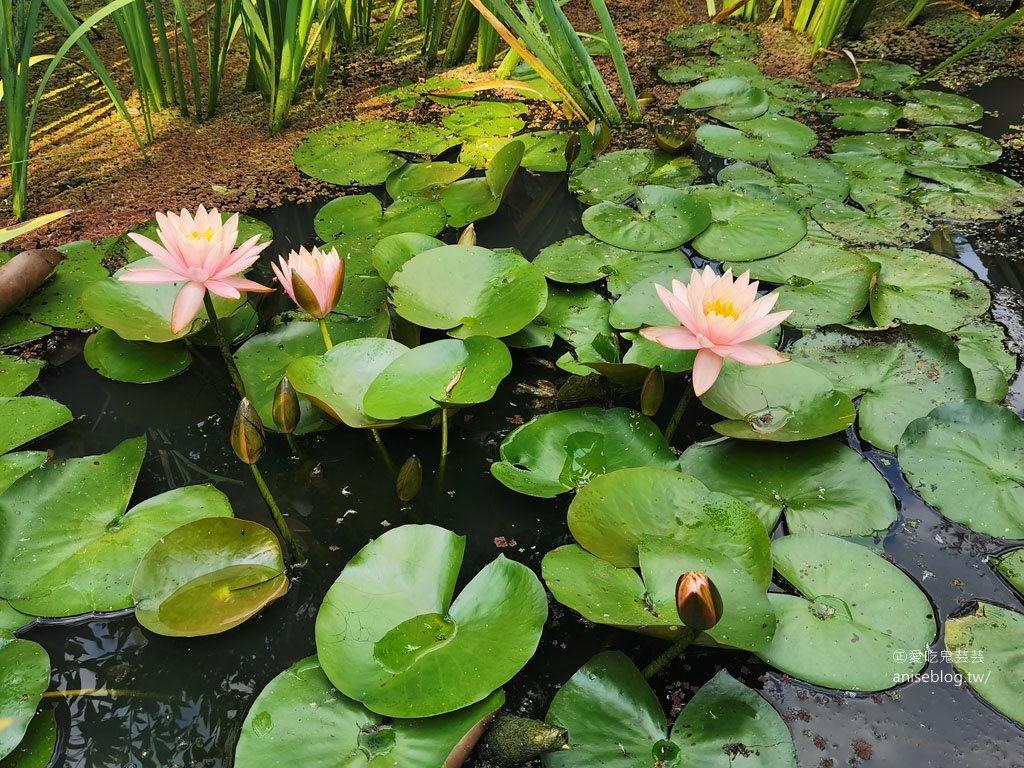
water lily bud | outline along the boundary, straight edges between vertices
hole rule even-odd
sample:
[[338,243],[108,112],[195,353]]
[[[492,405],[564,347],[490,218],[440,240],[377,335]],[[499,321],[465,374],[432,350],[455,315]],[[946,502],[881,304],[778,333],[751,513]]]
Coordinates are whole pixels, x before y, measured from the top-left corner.
[[611,138],[611,133],[610,129],[606,123],[595,118],[591,120],[587,127],[593,137],[593,149],[595,153],[600,153],[610,144]]
[[662,404],[664,396],[664,376],[661,367],[657,366],[649,372],[642,387],[640,398],[641,411],[645,416],[652,417],[657,413]]
[[481,742],[478,751],[482,757],[503,766],[517,766],[529,761],[545,753],[568,749],[568,733],[565,729],[536,720],[507,714],[503,712],[497,715]]
[[230,443],[237,457],[243,462],[250,465],[255,464],[261,458],[264,448],[264,429],[262,421],[257,411],[247,398],[243,398],[238,406],[230,435]]
[[411,455],[401,467],[396,480],[396,491],[399,499],[404,503],[411,501],[418,493],[422,484],[422,464],[417,455]]
[[283,377],[275,390],[272,407],[272,417],[275,425],[279,431],[285,434],[292,434],[297,427],[300,417],[300,406],[297,394],[288,377]]
[[637,94],[637,101],[639,106],[643,109],[651,106],[657,102],[657,97],[652,91],[643,91]]
[[579,156],[581,149],[581,141],[578,133],[573,132],[568,138],[564,152],[564,156],[568,166],[571,166]]
[[458,240],[458,245],[466,245],[473,246],[477,244],[477,238],[474,224],[470,223],[462,232]]
[[721,618],[723,609],[722,598],[717,588],[710,579],[699,571],[684,573],[677,582],[677,608],[680,619],[687,627],[700,631],[705,631],[715,626]]

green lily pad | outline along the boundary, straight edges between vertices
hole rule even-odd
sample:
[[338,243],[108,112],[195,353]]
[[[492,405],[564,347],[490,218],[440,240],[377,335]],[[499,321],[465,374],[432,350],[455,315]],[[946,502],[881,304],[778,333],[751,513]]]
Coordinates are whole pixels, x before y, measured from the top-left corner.
[[680,96],[678,102],[680,106],[690,110],[709,110],[710,116],[723,121],[744,121],[759,117],[768,110],[769,102],[768,94],[739,77],[712,78],[689,89]]
[[985,165],[996,161],[1002,155],[1002,146],[995,140],[977,132],[942,126],[932,126],[919,129],[913,133],[907,148],[911,154],[924,160],[955,167],[968,167]]
[[6,758],[0,759],[0,768],[47,768],[53,760],[57,741],[57,727],[54,709],[45,709],[33,716],[19,744]]
[[709,259],[739,261],[751,261],[784,252],[803,239],[807,231],[806,224],[800,212],[778,198],[749,189],[738,191],[712,186],[703,186],[689,193],[710,205],[712,219],[711,224],[694,239],[693,246],[701,255]]
[[855,420],[855,410],[850,397],[835,389],[827,377],[794,362],[762,366],[747,366],[726,359],[719,377],[701,399],[705,407],[729,419],[711,426],[719,434],[744,440],[791,442],[826,436],[845,429]]
[[622,203],[635,194],[638,188],[651,184],[675,188],[685,188],[691,185],[701,174],[691,158],[671,155],[647,149],[628,149],[601,155],[571,174],[569,180],[569,190],[585,204],[592,205],[602,202]]
[[446,215],[442,205],[424,198],[414,197],[398,200],[384,210],[376,196],[370,193],[340,197],[324,205],[317,213],[314,224],[317,235],[327,242],[342,236],[358,237],[376,234],[378,238],[389,235],[407,232],[417,232],[432,236],[437,234],[445,227]]
[[[325,346],[318,322],[297,320],[279,324],[266,333],[258,334],[244,344],[235,354],[236,363],[246,387],[247,396],[259,413],[266,429],[276,430],[272,417],[272,406],[275,389],[292,362],[306,356],[324,354]],[[327,318],[328,330],[335,344],[358,338],[377,338],[387,336],[390,321],[384,313],[375,317],[361,320],[353,320],[331,315]],[[301,417],[295,433],[302,434],[326,428],[330,425],[311,403],[300,398]]]
[[193,637],[220,633],[239,625],[288,591],[289,584],[278,539],[270,530],[254,522],[227,517],[216,517],[197,520],[177,528],[160,538],[142,558],[134,575],[132,593],[136,608],[136,618],[143,627],[162,635],[176,637]]
[[592,289],[549,286],[547,303],[536,321],[551,329],[553,333],[577,349],[594,343],[599,336],[610,336],[613,332],[608,320],[611,305],[609,301]]
[[0,457],[0,495],[4,492],[15,482],[23,476],[43,465],[47,459],[47,451],[21,451],[13,453],[6,453]]
[[621,335],[630,341],[630,347],[622,357],[623,363],[638,365],[648,369],[660,367],[664,373],[680,373],[692,370],[697,351],[673,350],[646,339],[638,333],[626,332]]
[[899,442],[900,466],[915,491],[947,518],[965,525],[972,530],[993,536],[1018,539],[1024,538],[1024,425],[1011,410],[977,400],[965,400],[944,404],[909,424]]
[[441,120],[445,127],[465,138],[473,138],[483,136],[510,136],[521,130],[526,124],[519,116],[524,114],[529,110],[525,104],[514,102],[483,101],[472,105],[459,106]]
[[828,98],[817,105],[818,112],[833,113],[840,115],[832,120],[834,126],[842,130],[861,132],[884,132],[896,126],[902,116],[902,109],[888,102],[854,97]]
[[440,195],[442,189],[466,175],[471,168],[467,165],[436,161],[420,163],[407,163],[389,175],[386,181],[387,194],[395,201],[409,196],[420,196],[437,199]]
[[977,122],[983,117],[984,111],[981,105],[971,99],[951,93],[929,90],[913,90],[905,93],[906,102],[903,107],[903,118],[922,125],[957,125]]
[[635,286],[652,278],[673,272],[676,276],[689,274],[692,264],[682,251],[674,250],[659,252],[628,252],[615,261],[615,271],[609,274],[607,280],[608,292],[614,296],[621,296]]
[[503,441],[500,448],[501,461],[491,464],[491,473],[506,486],[521,493],[548,498],[583,487],[595,477],[626,467],[649,466],[674,469],[676,461],[675,453],[668,445],[660,431],[647,417],[626,408],[605,409],[581,408],[545,414],[517,427]]
[[880,134],[871,134],[847,136],[840,137],[833,142],[832,152],[844,156],[854,154],[880,155],[891,160],[905,156],[908,152],[909,140],[893,133],[884,133]]
[[852,152],[835,152],[829,156],[830,161],[846,175],[850,188],[851,198],[863,205],[887,199],[894,202],[894,198],[902,198],[919,184],[919,179],[909,175],[904,165],[885,156],[861,151]]
[[476,704],[448,714],[426,719],[387,721],[339,692],[326,677],[315,656],[300,661],[273,679],[255,700],[243,724],[235,753],[235,764],[249,768],[266,768],[292,763],[309,768],[382,768],[387,765],[409,768],[435,768],[444,764],[455,748],[468,733],[503,704],[505,695],[498,690]]
[[712,59],[712,57],[696,56],[685,59],[679,64],[660,68],[657,73],[659,78],[665,82],[672,84],[688,83],[700,80],[707,76]]
[[123,382],[144,384],[166,380],[186,370],[191,364],[192,356],[186,345],[175,343],[158,344],[142,341],[126,341],[109,328],[101,328],[98,332],[90,336],[84,347],[84,357],[89,366],[106,378]]
[[478,138],[463,144],[459,156],[459,162],[476,169],[483,169],[489,166],[499,151],[512,141],[520,141],[524,146],[524,153],[520,166],[529,170],[541,172],[565,172],[569,167],[564,153],[569,140],[570,132],[552,130],[521,134],[514,137],[488,137]]
[[0,397],[0,455],[49,433],[71,421],[73,417],[69,409],[61,403],[44,397],[22,396],[18,397]]
[[345,186],[367,186],[384,183],[390,174],[405,164],[405,160],[390,151],[424,155],[436,155],[459,143],[459,139],[432,125],[384,120],[339,122],[308,135],[294,151],[295,162],[301,171],[317,179]]
[[1020,650],[1024,641],[1024,614],[990,603],[980,601],[972,605],[972,612],[948,618],[946,622],[945,645],[951,655],[954,666],[982,698],[1003,714],[1019,723],[1024,725],[1024,702],[1020,695],[1019,681],[1024,678],[1024,662],[1021,658]]
[[696,141],[709,152],[735,160],[764,161],[773,153],[787,153],[796,156],[803,156],[817,144],[817,138],[812,129],[790,118],[777,115],[767,114],[757,118],[736,123],[733,127],[720,126],[709,123],[701,124],[696,133]]
[[0,397],[15,397],[36,381],[40,372],[45,365],[44,361],[35,359],[25,360],[15,356],[0,355]]
[[[435,525],[408,525],[390,530],[361,549],[346,566],[325,597],[316,620],[317,652],[324,672],[341,693],[361,701],[369,710],[392,717],[427,717],[459,709],[482,700],[514,676],[535,652],[548,611],[544,590],[528,567],[500,556],[482,569],[451,602],[465,546],[465,539]],[[448,672],[457,667],[460,674],[453,676]]]
[[696,479],[674,470],[652,467],[636,467],[623,469],[595,477],[577,493],[569,507],[568,520],[570,531],[581,546],[596,556],[618,567],[639,567],[641,542],[650,537],[667,537],[685,541],[687,545],[714,550],[738,562],[763,590],[770,582],[771,562],[767,555],[768,539],[764,526],[747,506],[734,497],[711,491]]
[[937,632],[934,610],[927,596],[907,575],[871,550],[838,538],[809,533],[786,536],[771,544],[776,570],[802,595],[768,594],[778,617],[777,629],[770,646],[756,654],[785,673],[816,685],[854,691],[887,690],[921,669],[928,660],[927,650]]
[[334,418],[353,428],[377,428],[395,423],[368,417],[363,409],[363,397],[376,376],[392,362],[408,350],[406,346],[390,339],[370,337],[350,340],[337,344],[325,354],[300,357],[289,364],[286,374],[296,391]]
[[489,216],[497,211],[521,163],[525,149],[522,141],[511,141],[496,153],[484,176],[460,180],[449,185],[440,195],[440,202],[448,214],[448,225],[459,229],[470,223]]
[[664,251],[677,248],[704,230],[711,222],[712,212],[707,203],[699,198],[677,189],[649,184],[636,190],[636,209],[610,202],[603,202],[586,209],[582,216],[582,224],[589,233],[602,241],[623,249],[639,251]]
[[859,331],[830,327],[806,335],[787,350],[793,360],[826,376],[838,390],[853,398],[861,396],[858,412],[860,435],[882,450],[893,451],[907,425],[916,418],[926,415],[939,404],[974,396],[974,386],[970,371],[958,361],[956,348],[948,336],[932,328],[904,325],[891,330]]
[[756,746],[756,764],[768,768],[796,768],[795,747],[785,723],[768,701],[733,679],[724,669],[698,691],[679,715],[667,740],[667,721],[655,696],[633,662],[620,652],[603,652],[590,660],[558,690],[545,719],[568,730],[572,749],[543,755],[544,768],[632,768],[648,764],[691,768],[697,766],[728,768],[736,765],[734,749],[738,745]]
[[12,313],[0,319],[0,349],[6,348],[48,336],[53,330],[50,326],[37,322],[17,313]]
[[932,214],[955,219],[968,219],[991,220],[1017,214],[1024,210],[1024,187],[1005,175],[983,170],[954,168],[932,162],[919,162],[909,168],[913,174],[934,181],[938,184],[924,184],[912,194],[913,200]]
[[827,199],[811,208],[811,216],[826,231],[851,243],[903,245],[915,243],[924,237],[930,229],[929,222],[911,204],[896,198],[878,198],[875,202],[865,205],[862,210]]
[[907,64],[901,64],[886,60],[860,61],[855,71],[853,64],[844,57],[829,58],[827,65],[815,73],[819,79],[826,83],[833,84],[843,82],[851,82],[859,78],[861,79],[856,89],[875,96],[898,93],[902,90],[921,73]]
[[989,559],[989,563],[1019,593],[1024,594],[1024,549],[1015,549]]
[[613,328],[624,330],[633,330],[645,325],[653,326],[676,325],[680,323],[659,298],[655,285],[671,286],[673,280],[686,274],[675,270],[669,270],[651,276],[633,285],[613,303],[609,317],[609,321]]
[[363,397],[363,408],[369,417],[386,421],[395,421],[411,418],[444,407],[454,407],[485,402],[493,396],[498,385],[511,370],[511,354],[502,342],[489,336],[473,336],[464,340],[449,339],[432,342],[411,349],[394,360],[377,375]]
[[752,56],[758,54],[757,32],[741,30],[724,24],[706,22],[674,28],[667,36],[667,43],[685,49],[698,48],[710,43],[710,50],[721,56]]
[[736,275],[748,269],[753,279],[779,284],[777,310],[790,310],[794,313],[785,321],[787,325],[800,328],[811,328],[832,323],[845,323],[860,313],[867,304],[870,286],[878,273],[878,267],[864,255],[841,246],[821,244],[805,239],[783,254],[751,263],[724,263],[723,268],[732,268]]
[[374,246],[372,254],[372,265],[382,279],[389,281],[395,273],[408,261],[417,254],[429,249],[444,246],[444,242],[434,237],[413,232],[408,232],[388,236],[377,242]]
[[787,154],[773,154],[768,157],[769,164],[778,182],[781,193],[795,200],[802,208],[808,208],[826,199],[841,201],[846,199],[850,190],[845,174],[828,161],[820,158],[809,158],[797,157]]
[[600,241],[588,235],[574,235],[556,242],[542,249],[533,262],[551,280],[562,283],[581,284],[593,282],[615,273],[616,262],[631,252]]
[[91,327],[96,324],[84,311],[81,304],[82,293],[89,286],[108,277],[110,272],[100,263],[107,255],[106,249],[89,241],[80,241],[61,246],[57,249],[65,254],[65,259],[56,267],[52,276],[40,289],[18,306],[18,311],[36,321],[55,327],[82,329]]
[[7,757],[15,750],[28,730],[42,695],[50,685],[50,664],[48,655],[44,648],[36,643],[19,639],[0,637],[0,737],[0,759]]
[[405,263],[390,278],[392,304],[400,316],[423,327],[445,329],[454,337],[464,338],[476,335],[506,336],[523,328],[541,312],[547,299],[547,286],[542,271],[515,253],[493,251],[476,246],[450,245],[423,251]]
[[791,445],[769,447],[734,440],[692,444],[679,459],[682,471],[695,477],[713,490],[732,495],[748,505],[771,532],[784,512],[789,533],[808,532],[841,536],[872,536],[877,532],[887,530],[897,519],[894,498],[884,478],[859,454],[841,443],[821,440]]
[[[100,325],[110,329],[123,339],[131,341],[145,341],[160,343],[184,338],[197,331],[208,323],[205,307],[200,307],[192,323],[177,334],[172,333],[170,327],[173,304],[183,283],[151,284],[130,283],[122,281],[117,277],[125,271],[121,270],[112,277],[92,283],[82,294],[82,306],[91,318]],[[246,300],[244,292],[239,299],[234,300],[213,296],[213,301],[218,317],[225,318],[233,314]],[[132,267],[152,267],[159,265],[153,257],[146,257],[133,262]]]
[[946,257],[915,249],[884,248],[864,252],[867,257],[881,266],[877,281],[871,291],[870,305],[872,318],[878,326],[887,326],[897,322],[930,326],[947,332],[985,313],[990,305],[990,296],[987,288],[968,268]]
[[954,329],[950,334],[956,344],[961,362],[971,370],[976,389],[977,399],[996,403],[1001,402],[1008,393],[1008,384],[1017,371],[1017,356],[1008,352],[1006,346],[1006,333],[1001,326],[981,320],[977,320]]
[[119,610],[133,605],[130,581],[142,556],[155,543],[180,525],[206,517],[232,517],[231,507],[225,495],[211,486],[181,487],[149,499],[125,512],[145,451],[145,438],[126,440],[108,454],[53,462],[21,478],[0,497],[0,529],[7,534],[0,539],[0,557],[6,566],[0,574],[0,592],[17,610],[40,616],[70,616],[96,611]]

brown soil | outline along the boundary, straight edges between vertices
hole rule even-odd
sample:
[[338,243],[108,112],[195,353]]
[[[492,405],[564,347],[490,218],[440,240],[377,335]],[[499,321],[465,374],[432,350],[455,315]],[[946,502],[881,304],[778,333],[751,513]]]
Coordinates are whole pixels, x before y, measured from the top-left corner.
[[[200,203],[230,211],[241,211],[338,192],[338,188],[306,177],[293,165],[292,151],[309,132],[341,119],[381,117],[411,118],[377,95],[380,86],[397,85],[404,77],[416,81],[429,75],[413,43],[393,44],[387,55],[377,57],[369,49],[343,57],[332,73],[325,98],[314,102],[306,80],[292,110],[288,129],[273,137],[267,135],[265,106],[258,93],[242,90],[246,60],[244,40],[238,36],[225,78],[219,111],[214,118],[199,124],[171,109],[153,116],[155,138],[142,155],[127,124],[116,116],[100,85],[80,67],[66,67],[55,77],[41,111],[33,143],[29,182],[30,216],[70,207],[72,216],[22,239],[17,245],[55,245],[77,239],[98,239],[122,234],[128,228],[151,219],[155,211],[195,207]],[[674,0],[610,0],[609,5],[638,89],[653,91],[661,104],[672,105],[681,88],[659,82],[656,69],[681,58],[680,51],[664,42],[666,34],[685,20]],[[805,81],[824,93],[826,89],[808,73],[809,47],[805,38],[769,23],[762,28],[763,50],[757,62],[767,73]],[[108,25],[93,42],[125,94],[132,91],[130,72],[115,29]],[[612,146],[654,146],[648,128],[617,131]],[[588,4],[578,1],[566,7],[576,29],[598,29]],[[0,168],[0,226],[11,224],[9,173]],[[681,0],[690,21],[706,19],[705,4]],[[561,119],[539,105],[533,113],[534,125],[554,124]],[[469,65],[444,73],[468,81],[486,78]],[[617,91],[609,57],[600,57],[597,63],[607,71],[606,81]],[[912,47],[928,49],[927,33],[910,33]],[[413,3],[407,5],[407,29],[412,30]],[[399,32],[393,40],[410,39]]]

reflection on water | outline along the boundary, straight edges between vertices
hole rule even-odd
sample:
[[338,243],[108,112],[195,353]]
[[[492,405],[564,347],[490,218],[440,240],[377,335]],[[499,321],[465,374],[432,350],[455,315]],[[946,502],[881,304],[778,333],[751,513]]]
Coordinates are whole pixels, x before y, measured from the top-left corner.
[[[488,469],[504,433],[533,414],[531,396],[516,391],[516,382],[530,382],[539,375],[528,354],[517,352],[516,377],[505,382],[490,405],[468,409],[452,420],[451,454],[442,487],[435,480],[439,434],[398,429],[384,431],[384,440],[396,467],[414,453],[424,459],[424,489],[412,505],[403,507],[394,494],[394,480],[367,433],[343,428],[298,439],[304,455],[290,457],[284,440],[272,435],[261,467],[311,562],[295,574],[292,591],[256,618],[219,637],[190,639],[162,638],[139,627],[131,614],[37,627],[27,635],[47,648],[55,671],[53,689],[70,692],[59,714],[62,736],[56,765],[100,767],[227,768],[244,715],[256,694],[281,670],[314,651],[313,624],[321,598],[349,558],[366,542],[397,524],[431,522],[469,536],[460,585],[500,553],[538,570],[545,552],[571,540],[564,520],[568,499],[538,500],[512,493],[492,478]],[[1024,751],[1024,731],[997,715],[969,691],[943,683],[914,683],[887,695],[849,695],[819,690],[766,670],[756,659],[696,648],[655,683],[660,699],[672,711],[722,665],[749,684],[760,685],[791,725],[802,766],[860,764],[934,766],[964,765],[1017,766]],[[208,350],[186,374],[160,384],[136,387],[99,378],[84,365],[73,336],[62,359],[31,391],[66,402],[78,419],[42,443],[63,458],[107,452],[123,439],[147,433],[149,447],[133,503],[186,483],[211,482],[230,497],[237,515],[273,525],[249,474],[227,446],[234,396],[219,360]],[[927,589],[942,620],[974,596],[1019,608],[1015,597],[984,560],[1006,545],[943,520],[909,490],[891,456],[868,448],[865,453],[889,481],[900,501],[900,522],[881,544],[889,556]],[[642,666],[660,652],[662,644],[608,628],[586,625],[555,603],[537,655],[507,689],[510,710],[541,718],[556,688],[593,654],[607,648],[623,649]],[[527,257],[564,236],[580,232],[580,209],[557,176],[521,174],[502,213],[478,224],[480,245],[518,244]],[[996,319],[1008,326],[1018,348],[1024,343],[1021,258],[1007,258],[1007,244],[1020,237],[1020,225],[999,223],[969,228],[954,227],[931,238],[935,249],[961,261],[994,286]],[[311,218],[320,203],[267,213],[279,253],[312,241]],[[696,437],[706,435],[711,417],[695,407],[683,426]],[[1011,398],[1017,413],[1024,411],[1024,387],[1018,377]],[[572,460],[584,466],[597,446],[581,444]],[[940,661],[928,668],[948,672],[953,668]]]

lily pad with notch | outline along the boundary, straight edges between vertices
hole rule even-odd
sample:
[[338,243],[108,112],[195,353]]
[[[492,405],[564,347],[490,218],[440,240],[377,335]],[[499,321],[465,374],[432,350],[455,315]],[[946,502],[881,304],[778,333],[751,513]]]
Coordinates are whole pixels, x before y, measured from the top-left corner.
[[326,242],[343,236],[350,237],[374,236],[378,238],[399,233],[416,232],[430,236],[436,235],[444,228],[446,220],[445,210],[439,203],[420,197],[412,197],[398,200],[383,210],[380,201],[371,193],[342,196],[324,205],[316,214],[314,225],[317,235]]
[[500,461],[491,464],[491,473],[505,486],[521,493],[547,498],[583,487],[595,477],[626,467],[651,466],[672,470],[676,463],[675,454],[655,424],[645,416],[625,408],[606,410],[591,407],[560,411],[542,415],[516,428],[500,443]]
[[[512,678],[535,653],[548,612],[544,589],[530,568],[500,556],[482,569],[452,601],[465,546],[465,538],[433,525],[407,525],[392,529],[365,546],[351,559],[325,596],[316,620],[317,655],[325,675],[340,692],[362,702],[371,711],[391,717],[427,717],[450,712],[486,699],[495,690]],[[458,667],[459,675],[450,675],[451,668]]]
[[807,227],[802,214],[784,199],[757,189],[734,190],[713,186],[704,186],[692,190],[689,194],[705,202],[710,208],[712,220],[709,226],[697,235],[692,246],[705,258],[718,260],[751,261],[782,253],[797,244],[806,235]]
[[897,125],[902,116],[901,108],[887,102],[877,100],[854,97],[838,97],[824,100],[817,105],[818,112],[838,114],[832,121],[835,127],[842,130],[869,133],[879,133],[887,131]]
[[623,249],[638,251],[664,251],[677,248],[704,230],[712,221],[712,209],[704,200],[677,189],[649,184],[636,190],[636,209],[611,202],[603,202],[584,210],[581,223],[590,234],[602,241]]
[[939,163],[922,161],[909,167],[911,173],[937,183],[933,184],[924,183],[912,196],[913,200],[932,214],[955,219],[968,219],[991,220],[1014,215],[1024,211],[1024,188],[1017,182],[1002,174],[975,168],[968,169],[948,167]]
[[919,89],[907,91],[904,95],[907,100],[903,107],[903,118],[922,125],[955,125],[973,123],[981,120],[984,114],[983,107],[973,100],[956,94],[939,91]]
[[930,223],[914,206],[900,199],[886,196],[875,198],[872,203],[864,204],[864,211],[832,200],[826,200],[814,206],[810,212],[815,221],[828,232],[851,243],[874,244],[907,245],[914,243],[925,237],[930,230]]
[[769,102],[768,96],[762,89],[755,87],[740,77],[728,77],[724,78],[712,78],[690,88],[681,95],[678,100],[679,105],[690,110],[708,110],[710,116],[723,121],[744,121],[759,117],[768,110]]
[[576,349],[593,343],[596,337],[612,334],[612,328],[607,319],[612,306],[608,300],[592,289],[557,286],[549,286],[546,306],[536,320],[551,329],[553,333],[567,342]]
[[913,133],[907,147],[910,153],[920,159],[954,167],[969,167],[985,165],[997,161],[1003,152],[1000,143],[980,133],[944,126],[931,126],[919,129]]
[[798,157],[806,154],[817,144],[817,138],[813,130],[798,121],[778,115],[767,114],[760,117],[740,122],[732,121],[729,127],[705,123],[698,128],[696,135],[697,142],[708,152],[735,160],[754,161],[766,161],[772,153],[787,153]]
[[446,245],[443,241],[431,236],[413,232],[406,232],[388,236],[380,240],[374,245],[372,255],[372,266],[383,280],[389,281],[395,273],[408,261],[421,252]]
[[1017,371],[1018,361],[1017,356],[1007,351],[1007,336],[1005,330],[997,324],[982,320],[975,320],[952,330],[949,334],[955,341],[959,354],[959,360],[971,370],[976,389],[977,399],[995,403],[1001,402],[1009,392],[1008,384]]
[[498,210],[519,167],[523,158],[525,147],[522,141],[515,140],[508,143],[496,153],[486,171],[485,176],[459,180],[448,186],[441,194],[440,201],[448,215],[448,225],[456,228],[460,228],[470,223],[494,214]]
[[441,191],[450,184],[464,177],[470,170],[469,165],[438,161],[418,163],[407,163],[390,174],[385,183],[387,193],[394,201],[411,196],[421,196],[436,200],[440,197]]
[[771,645],[756,654],[786,674],[816,685],[844,690],[877,691],[892,688],[901,675],[914,675],[928,662],[927,650],[937,633],[937,624],[932,604],[919,586],[902,571],[871,550],[839,538],[810,533],[788,535],[772,543],[775,568],[801,595],[770,593],[769,598],[779,620]]
[[166,380],[181,373],[191,365],[192,355],[184,344],[171,342],[158,344],[144,341],[126,341],[108,328],[102,328],[87,339],[83,352],[86,363],[94,370],[106,378],[129,383],[150,383]]
[[481,101],[477,103],[461,106],[442,118],[443,125],[463,138],[477,138],[485,136],[510,136],[520,131],[526,125],[520,116],[528,112],[528,107],[520,102]]
[[586,165],[573,171],[569,179],[569,188],[584,204],[593,205],[602,202],[622,203],[635,194],[638,188],[651,184],[675,188],[687,188],[702,174],[691,158],[672,155],[648,149],[626,149],[598,156]]

